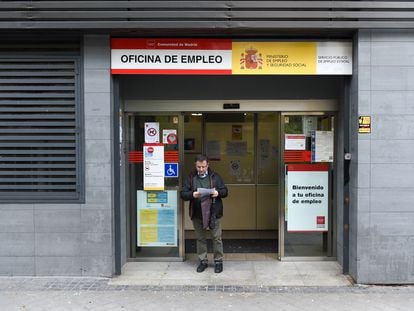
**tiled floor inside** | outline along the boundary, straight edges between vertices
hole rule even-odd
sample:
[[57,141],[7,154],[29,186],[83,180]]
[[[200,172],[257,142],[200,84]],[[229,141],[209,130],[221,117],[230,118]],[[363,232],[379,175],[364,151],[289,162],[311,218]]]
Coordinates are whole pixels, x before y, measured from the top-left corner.
[[189,256],[186,261],[180,262],[129,262],[124,266],[122,275],[111,279],[109,284],[118,285],[156,285],[160,286],[175,285],[187,285],[191,286],[216,285],[262,286],[352,286],[350,279],[342,273],[340,265],[334,261],[297,261],[289,262],[277,260],[274,254],[226,254],[224,264],[224,271],[219,274],[214,273],[214,269],[211,259],[209,268],[202,273],[196,273],[197,259],[193,256]]

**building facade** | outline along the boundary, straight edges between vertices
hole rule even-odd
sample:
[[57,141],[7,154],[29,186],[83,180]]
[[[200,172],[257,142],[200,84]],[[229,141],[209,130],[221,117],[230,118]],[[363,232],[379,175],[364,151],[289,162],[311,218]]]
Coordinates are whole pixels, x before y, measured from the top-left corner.
[[[406,284],[414,282],[414,220],[413,199],[414,103],[414,3],[406,1],[37,1],[1,1],[0,6],[1,65],[0,118],[0,275],[35,275],[110,276],[121,273],[122,265],[131,260],[185,259],[186,207],[178,198],[174,209],[173,246],[144,245],[145,226],[139,227],[140,193],[146,193],[142,169],[146,139],[140,131],[145,124],[157,124],[177,136],[179,141],[162,147],[178,165],[181,174],[174,179],[165,179],[166,190],[179,191],[182,175],[191,169],[193,152],[209,152],[215,159],[213,165],[228,175],[233,196],[226,206],[231,216],[233,206],[242,205],[235,197],[254,198],[255,211],[240,209],[245,213],[224,224],[229,231],[275,231],[279,242],[278,257],[287,261],[296,236],[288,230],[293,218],[284,207],[287,202],[284,190],[288,182],[283,173],[290,161],[287,157],[288,133],[306,136],[305,129],[294,131],[294,120],[299,116],[299,124],[315,122],[314,131],[334,133],[332,152],[334,159],[329,165],[328,231],[317,239],[324,252],[315,255],[335,259],[356,282],[370,284]],[[167,39],[173,42],[190,39],[256,43],[271,42],[350,42],[352,46],[352,74],[294,74],[234,75],[116,73],[111,62],[115,39]],[[269,202],[275,202],[273,211],[261,209]],[[307,251],[301,257],[313,257],[314,253]],[[229,138],[219,139],[229,129]],[[203,121],[194,118],[199,111]],[[310,235],[298,238],[303,243]],[[306,145],[312,138],[304,136]]]

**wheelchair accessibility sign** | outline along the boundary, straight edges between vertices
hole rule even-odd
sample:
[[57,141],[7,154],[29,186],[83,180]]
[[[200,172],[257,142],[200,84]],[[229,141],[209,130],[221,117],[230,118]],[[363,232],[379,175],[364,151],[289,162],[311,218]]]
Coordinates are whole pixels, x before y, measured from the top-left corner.
[[164,166],[165,166],[164,175],[166,178],[171,177],[178,177],[178,163],[165,163]]

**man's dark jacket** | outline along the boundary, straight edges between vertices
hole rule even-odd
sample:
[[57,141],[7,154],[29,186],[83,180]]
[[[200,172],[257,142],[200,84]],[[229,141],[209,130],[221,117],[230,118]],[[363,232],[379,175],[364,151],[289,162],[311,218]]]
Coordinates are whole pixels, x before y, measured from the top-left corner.
[[[220,175],[219,175],[209,168],[208,169],[208,176],[210,183],[210,188],[215,188],[218,193],[218,197],[215,198],[214,211],[217,219],[223,217],[223,207],[222,198],[226,198],[228,194],[228,190],[222,179]],[[192,220],[194,213],[193,208],[193,204],[195,199],[193,196],[193,192],[197,191],[197,185],[196,181],[197,175],[197,170],[193,170],[189,175],[185,181],[181,193],[181,198],[185,201],[190,201],[189,208],[189,215]]]

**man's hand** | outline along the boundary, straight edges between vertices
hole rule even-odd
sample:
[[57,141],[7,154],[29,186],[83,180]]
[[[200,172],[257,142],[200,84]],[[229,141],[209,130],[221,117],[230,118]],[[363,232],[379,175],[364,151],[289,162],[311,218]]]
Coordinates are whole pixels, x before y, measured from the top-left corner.
[[214,197],[218,197],[219,194],[217,190],[214,190],[214,191],[211,196]]
[[195,191],[194,193],[193,191],[193,197],[196,198],[200,198],[201,195],[200,192]]

